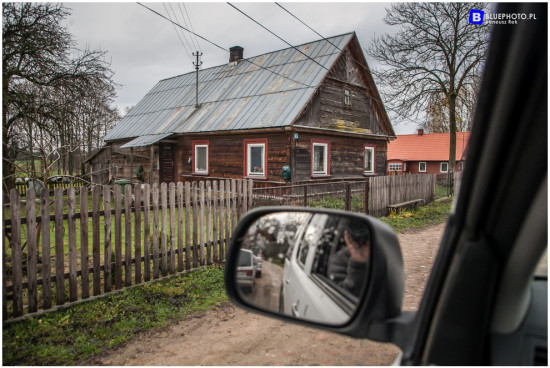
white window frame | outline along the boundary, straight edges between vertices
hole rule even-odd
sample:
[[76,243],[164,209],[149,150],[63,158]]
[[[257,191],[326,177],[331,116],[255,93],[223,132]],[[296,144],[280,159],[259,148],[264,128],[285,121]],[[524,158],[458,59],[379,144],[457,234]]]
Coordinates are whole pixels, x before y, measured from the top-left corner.
[[[419,172],[425,173],[427,169],[427,163],[425,162],[419,162]],[[422,165],[424,165],[424,169],[422,171]]]
[[[389,172],[393,172],[397,171],[401,172],[403,167],[403,164],[401,163],[389,163],[388,170]],[[392,170],[392,164],[394,168]]]
[[[324,143],[314,142],[312,146],[313,146],[312,153],[312,175],[316,176],[321,175],[325,176],[328,175],[328,143]],[[315,159],[315,147],[322,147],[323,149],[323,170],[321,171],[315,171],[315,165],[314,167]]]
[[[375,172],[375,148],[373,147],[365,146],[364,159],[364,173],[367,174],[374,174]],[[370,158],[371,170],[366,170],[367,162],[367,151],[371,152]]]
[[[266,175],[265,158],[266,148],[266,144],[264,143],[247,143],[247,174],[248,176],[252,176],[265,177]],[[251,148],[255,148],[253,147],[261,147],[262,149],[261,159],[263,171],[262,169],[262,172],[254,172],[252,171],[251,162]]]
[[[208,174],[209,166],[208,160],[209,152],[209,148],[207,144],[197,144],[193,147],[195,147],[195,154],[194,173],[197,174]],[[205,160],[206,164],[206,169],[204,170],[199,169],[198,166],[199,159],[198,152],[198,148],[205,148],[206,150],[206,156]]]
[[347,89],[344,89],[344,105],[347,106],[351,106],[351,91]]
[[[441,162],[440,165],[440,172],[443,173],[448,173],[449,163],[447,162]],[[446,165],[447,167],[447,169],[445,170],[443,170],[443,165]]]

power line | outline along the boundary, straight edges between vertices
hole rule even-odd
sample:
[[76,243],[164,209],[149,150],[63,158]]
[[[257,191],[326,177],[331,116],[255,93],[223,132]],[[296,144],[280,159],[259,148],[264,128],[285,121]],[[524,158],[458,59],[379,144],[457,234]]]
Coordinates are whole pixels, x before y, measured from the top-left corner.
[[[180,29],[179,29],[184,37],[187,44],[191,50],[192,52],[194,47],[194,46],[190,44],[190,43],[184,31]],[[179,24],[180,23],[177,15],[173,8],[171,3],[168,3],[169,6],[175,19],[177,24]],[[189,37],[191,40],[191,44],[192,42],[192,38],[190,34]],[[164,2],[163,4],[166,10],[166,6]],[[173,18],[169,15],[168,15],[171,20]],[[169,13],[167,10],[167,14],[169,14]]]
[[[189,56],[190,54],[189,50],[187,48],[183,42],[183,41],[178,30],[178,27],[177,29],[173,23],[172,25],[187,55]],[[168,16],[169,18],[170,16],[170,15],[167,8],[166,7],[166,6],[163,2],[163,5]],[[186,41],[189,46],[189,43],[186,38]],[[191,57],[191,61],[193,61],[192,59]]]
[[161,17],[166,20],[190,33],[207,42],[211,44],[224,51],[228,52],[228,50],[203,37],[193,32],[177,23],[176,23],[154,10],[144,5],[139,2],[136,3]]
[[318,62],[294,46],[283,39],[254,19],[248,15],[232,4],[228,2],[227,4],[229,5],[251,20],[264,29],[297,51],[323,68],[324,69],[328,71],[328,68]]
[[[192,25],[190,17],[186,8],[185,3],[178,3],[178,6],[180,10],[180,13],[182,13],[182,17],[184,18],[184,22],[187,26],[187,22],[186,24],[185,19],[181,10],[181,6],[182,4],[185,11],[185,13],[189,22],[189,26],[194,33],[194,29]],[[195,36],[195,42],[197,46],[198,51],[202,52],[197,38]]]

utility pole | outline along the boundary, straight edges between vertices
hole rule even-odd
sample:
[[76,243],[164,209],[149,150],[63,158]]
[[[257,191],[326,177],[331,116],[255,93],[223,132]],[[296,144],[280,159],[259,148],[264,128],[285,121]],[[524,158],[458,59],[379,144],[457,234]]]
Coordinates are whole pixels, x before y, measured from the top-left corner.
[[201,63],[203,62],[198,59],[203,55],[202,52],[197,51],[196,53],[192,53],[194,54],[192,55],[196,57],[196,64],[194,61],[193,64],[195,66],[196,74],[196,102],[195,107],[197,108],[199,107],[198,96],[198,77],[199,67],[203,64]]

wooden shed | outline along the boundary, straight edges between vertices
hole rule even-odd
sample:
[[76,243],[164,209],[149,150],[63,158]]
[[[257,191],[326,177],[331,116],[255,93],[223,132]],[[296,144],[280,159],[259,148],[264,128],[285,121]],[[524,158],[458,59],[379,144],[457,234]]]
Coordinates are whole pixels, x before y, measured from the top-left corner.
[[[143,179],[147,182],[189,181],[207,178],[251,178],[266,185],[316,181],[330,179],[349,179],[386,174],[387,146],[395,134],[381,100],[355,33],[349,33],[249,58],[243,58],[243,47],[231,48],[230,63],[198,71],[198,105],[195,99],[195,72],[160,81],[105,137],[106,145],[101,152],[90,159],[94,172],[109,167],[109,179],[127,178],[137,182],[136,173],[140,165],[144,172]],[[105,176],[96,175],[97,180],[105,180]]]

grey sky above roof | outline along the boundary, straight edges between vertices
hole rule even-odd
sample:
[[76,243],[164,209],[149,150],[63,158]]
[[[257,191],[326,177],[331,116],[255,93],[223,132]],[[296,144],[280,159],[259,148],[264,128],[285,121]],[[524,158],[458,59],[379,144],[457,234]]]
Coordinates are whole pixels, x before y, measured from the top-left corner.
[[[117,90],[116,104],[120,110],[137,104],[158,81],[194,71],[192,52],[202,51],[202,70],[228,63],[229,53],[200,39],[196,39],[188,34],[178,36],[171,23],[135,3],[118,3],[65,3],[66,7],[72,9],[72,14],[67,20],[67,26],[81,48],[86,47],[108,51],[116,82],[122,86]],[[226,49],[236,45],[244,47],[244,58],[287,48],[286,44],[225,3],[217,2],[164,3],[155,2],[143,4],[179,23],[183,26]],[[383,21],[388,3],[374,3],[354,2],[350,3],[286,2],[280,4],[316,31],[326,37],[355,31],[361,46],[367,47],[372,37],[392,31]],[[274,3],[268,2],[247,2],[233,4],[293,46],[319,39],[318,36]],[[388,111],[397,135],[414,131],[417,125],[409,121],[402,121]],[[370,67],[376,67],[375,62],[365,55]],[[184,23],[184,16],[190,23]]]

